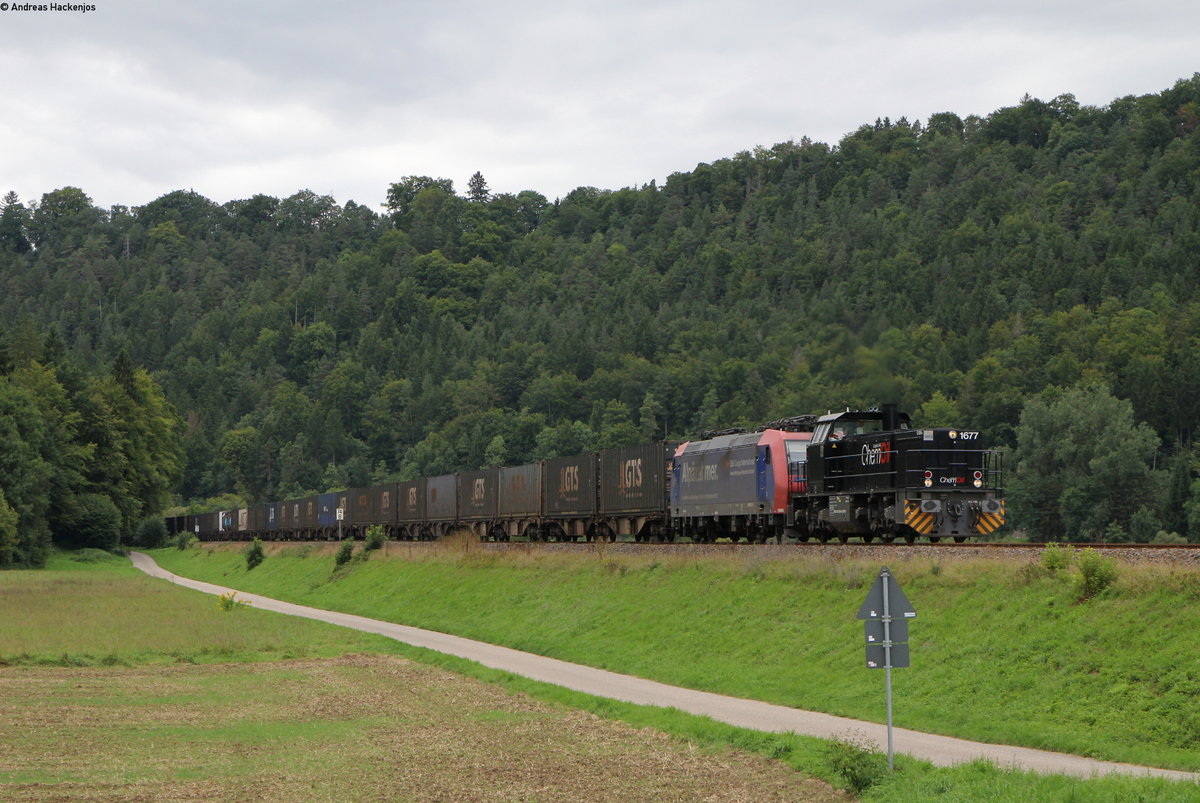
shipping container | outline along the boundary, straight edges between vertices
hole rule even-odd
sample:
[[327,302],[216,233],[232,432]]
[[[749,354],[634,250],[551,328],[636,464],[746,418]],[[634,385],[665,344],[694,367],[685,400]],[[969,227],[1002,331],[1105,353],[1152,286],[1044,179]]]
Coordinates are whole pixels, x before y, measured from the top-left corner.
[[463,472],[458,475],[458,503],[459,521],[488,521],[496,519],[498,495],[497,488],[499,469],[492,469]]
[[323,528],[329,528],[336,527],[337,523],[336,512],[337,509],[338,495],[334,493],[326,493],[317,495],[317,524]]
[[279,523],[279,528],[285,530],[293,530],[297,527],[298,517],[298,506],[296,500],[286,500],[279,503],[277,512]]
[[370,489],[373,520],[389,528],[394,527],[397,520],[397,483],[386,483],[375,486]]
[[280,524],[279,519],[279,513],[280,505],[276,502],[270,502],[262,505],[262,516],[261,529],[268,531],[277,530]]
[[355,488],[343,493],[349,497],[349,510],[346,516],[346,523],[360,529],[364,529],[371,524],[376,522],[370,488]]
[[426,479],[425,507],[426,521],[431,522],[452,522],[457,520],[457,475],[450,474]]
[[543,511],[547,518],[571,518],[590,517],[595,514],[597,505],[597,486],[596,482],[597,456],[594,452],[589,454],[551,459],[544,462],[542,476]]
[[220,512],[208,512],[200,514],[196,517],[197,525],[197,533],[201,540],[209,541],[220,540]]
[[307,531],[314,532],[318,526],[318,496],[310,496],[297,501],[299,502],[298,508],[299,512],[295,524],[299,529]]
[[600,452],[600,514],[605,515],[665,515],[668,502],[667,495],[668,471],[675,444],[659,443],[608,450]]
[[397,501],[396,506],[397,510],[396,517],[398,522],[409,527],[413,525],[423,523],[425,516],[426,494],[425,479],[397,483],[395,487]]
[[542,482],[542,463],[499,469],[497,510],[500,518],[540,518],[542,502],[541,486]]

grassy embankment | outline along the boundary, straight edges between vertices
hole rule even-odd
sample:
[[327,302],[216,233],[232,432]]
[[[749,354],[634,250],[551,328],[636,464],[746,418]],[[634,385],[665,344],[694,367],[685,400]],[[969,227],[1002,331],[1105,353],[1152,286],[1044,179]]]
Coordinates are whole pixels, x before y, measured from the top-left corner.
[[[853,618],[878,568],[841,561],[622,557],[598,549],[583,557],[519,554],[503,557],[470,548],[414,549],[392,544],[389,552],[335,573],[329,548],[301,545],[274,547],[264,565],[248,573],[237,549],[161,551],[155,557],[174,572],[276,597],[426,627],[682,685],[876,721],[883,717],[882,674],[863,669],[862,625]],[[1200,712],[1195,697],[1200,677],[1187,631],[1200,586],[1196,572],[1123,566],[1116,584],[1095,598],[1082,603],[1069,575],[1052,573],[1038,564],[996,561],[966,563],[900,559],[891,567],[920,614],[911,624],[913,668],[895,672],[897,725],[987,741],[1024,745],[1123,761],[1192,770],[1200,768]]]
[[632,728],[388,654],[413,651],[384,638],[247,608],[220,609],[213,598],[144,577],[121,558],[88,556],[87,563],[56,555],[47,571],[0,572],[0,800],[242,799],[270,800],[649,799],[695,799],[714,793],[722,799],[833,800],[833,789],[759,756],[722,747],[699,750],[655,732]]

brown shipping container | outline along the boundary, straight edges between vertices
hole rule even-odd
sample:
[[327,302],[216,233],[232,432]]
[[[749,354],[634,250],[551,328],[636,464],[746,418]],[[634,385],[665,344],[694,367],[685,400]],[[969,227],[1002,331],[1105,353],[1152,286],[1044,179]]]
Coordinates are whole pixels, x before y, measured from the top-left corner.
[[426,503],[425,508],[426,520],[430,522],[453,521],[457,520],[457,475],[450,474],[426,479]]
[[397,517],[400,522],[408,524],[423,522],[425,517],[426,487],[426,479],[401,482],[397,484]]
[[601,474],[600,491],[600,511],[602,515],[625,514],[639,514],[665,512],[668,506],[667,482],[669,461],[675,446],[660,442],[653,444],[609,450],[600,453]]
[[318,500],[318,496],[310,496],[300,500],[299,516],[297,524],[303,528],[311,529],[317,527],[319,519]]
[[341,494],[349,497],[348,502],[350,509],[347,514],[345,522],[357,526],[365,526],[375,522],[373,507],[370,488],[354,488]]
[[499,469],[486,469],[484,470],[464,472],[458,475],[458,507],[460,520],[467,521],[493,520],[497,516],[497,486]]
[[396,483],[386,483],[370,488],[372,522],[387,525],[395,524],[397,511],[396,499],[397,499]]
[[596,477],[597,457],[595,453],[551,459],[544,462],[543,479],[543,494],[544,512],[547,517],[578,517],[594,515],[596,508]]
[[198,514],[199,533],[202,538],[215,539],[219,534],[219,512],[210,512]]
[[499,469],[499,494],[498,505],[499,516],[503,518],[530,517],[539,517],[541,513],[541,496],[542,466],[540,463]]

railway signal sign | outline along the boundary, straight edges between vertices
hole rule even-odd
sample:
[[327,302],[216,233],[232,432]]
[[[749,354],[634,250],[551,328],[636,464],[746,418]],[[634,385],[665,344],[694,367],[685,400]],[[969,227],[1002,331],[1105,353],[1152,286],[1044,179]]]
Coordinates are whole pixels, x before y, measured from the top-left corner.
[[864,622],[866,649],[866,664],[869,669],[885,668],[886,680],[888,750],[889,770],[894,767],[891,669],[909,667],[908,620],[916,617],[916,611],[885,565],[879,573],[856,617]]
[[916,612],[897,582],[892,578],[889,569],[885,566],[881,570],[870,590],[857,616],[858,620],[916,618]]

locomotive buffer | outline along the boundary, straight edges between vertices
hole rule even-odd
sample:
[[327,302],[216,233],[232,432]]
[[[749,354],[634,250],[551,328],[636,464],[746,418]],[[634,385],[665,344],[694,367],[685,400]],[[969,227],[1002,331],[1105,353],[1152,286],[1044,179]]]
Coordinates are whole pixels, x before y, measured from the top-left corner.
[[909,667],[908,626],[907,619],[916,618],[916,612],[886,566],[881,569],[856,617],[864,622],[866,645],[866,662],[869,669],[885,668],[886,678],[887,732],[889,770],[894,769],[891,669]]

